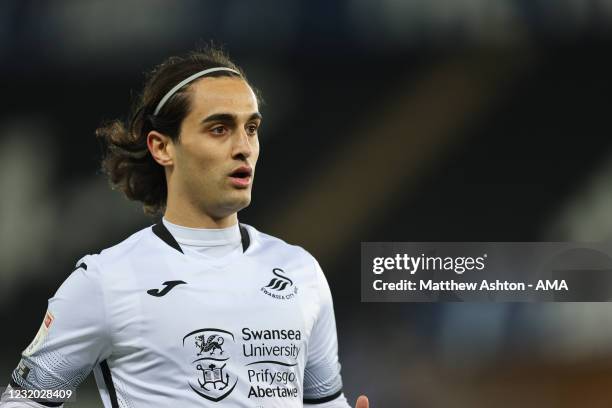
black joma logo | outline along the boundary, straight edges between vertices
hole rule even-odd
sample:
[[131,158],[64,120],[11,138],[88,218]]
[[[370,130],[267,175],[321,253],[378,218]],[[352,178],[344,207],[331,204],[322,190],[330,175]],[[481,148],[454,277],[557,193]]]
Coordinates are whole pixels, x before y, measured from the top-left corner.
[[151,289],[146,292],[150,295],[157,297],[161,297],[165,295],[171,290],[178,285],[182,284],[186,284],[187,283],[181,280],[175,280],[173,281],[167,281],[162,284],[166,286],[160,291],[159,289]]

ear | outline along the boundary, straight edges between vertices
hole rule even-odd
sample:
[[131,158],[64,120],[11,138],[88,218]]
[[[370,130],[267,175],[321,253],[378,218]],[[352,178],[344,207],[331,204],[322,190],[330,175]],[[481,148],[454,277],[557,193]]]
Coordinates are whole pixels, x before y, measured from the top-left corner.
[[174,161],[174,147],[173,140],[169,137],[157,131],[150,131],[147,136],[147,146],[152,156],[157,163],[165,167],[168,166],[173,165]]

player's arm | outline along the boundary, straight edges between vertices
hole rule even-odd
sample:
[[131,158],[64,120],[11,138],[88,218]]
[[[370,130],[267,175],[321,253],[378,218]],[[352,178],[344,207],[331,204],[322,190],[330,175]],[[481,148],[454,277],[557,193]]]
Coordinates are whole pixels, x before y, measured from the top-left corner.
[[326,279],[318,263],[314,260],[319,286],[319,301],[320,305],[319,312],[309,339],[307,360],[304,377],[304,405],[321,408],[350,408],[342,390],[342,381],[340,371],[341,367],[338,358],[338,350],[336,324],[331,293]]
[[[73,395],[77,387],[91,371],[94,366],[110,355],[110,338],[99,272],[93,260],[87,256],[77,263],[78,267],[59,288],[54,297],[50,299],[43,323],[31,344],[22,353],[21,358],[9,381],[10,388],[3,394],[0,403],[0,408],[54,406],[61,406],[61,398],[54,397]],[[43,398],[35,402],[24,399],[24,395],[56,395],[50,399]]]

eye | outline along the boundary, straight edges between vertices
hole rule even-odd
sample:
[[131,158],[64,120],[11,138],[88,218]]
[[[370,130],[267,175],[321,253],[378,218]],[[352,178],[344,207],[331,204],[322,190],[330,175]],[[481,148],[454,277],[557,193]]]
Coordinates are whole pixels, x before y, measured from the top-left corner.
[[253,135],[257,134],[258,128],[259,126],[256,124],[248,124],[246,128],[247,132],[249,135]]
[[210,132],[216,135],[222,135],[226,133],[227,132],[227,128],[221,124],[210,129]]

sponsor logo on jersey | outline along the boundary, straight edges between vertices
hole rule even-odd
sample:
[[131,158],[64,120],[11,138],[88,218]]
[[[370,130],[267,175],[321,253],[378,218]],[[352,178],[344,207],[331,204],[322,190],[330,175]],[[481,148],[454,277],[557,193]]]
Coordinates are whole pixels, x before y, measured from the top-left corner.
[[167,281],[162,284],[165,286],[161,291],[158,289],[151,289],[146,292],[150,295],[157,297],[161,297],[165,296],[168,292],[178,285],[182,284],[186,284],[187,283],[181,280],[174,280],[172,281]]
[[243,327],[236,338],[232,332],[217,328],[206,328],[193,331],[184,336],[183,345],[192,367],[192,376],[187,381],[189,386],[196,394],[209,401],[218,402],[228,397],[237,386],[239,374],[243,384],[249,387],[247,398],[259,401],[267,399],[301,399],[299,381],[298,357],[302,350],[302,331],[298,328],[259,328]]
[[272,271],[273,277],[266,286],[264,286],[260,289],[262,293],[273,298],[281,300],[288,300],[294,298],[298,292],[298,288],[290,278],[286,276],[285,271],[280,268],[274,268]]
[[241,332],[242,348],[243,356],[251,361],[246,365],[248,382],[250,386],[248,395],[248,399],[275,398],[284,398],[295,399],[300,398],[297,371],[298,359],[301,349],[302,335],[300,329],[282,329],[278,328],[270,329],[257,329],[244,327]]
[[[295,362],[301,350],[300,344],[301,338],[301,330],[286,329],[258,330],[246,327],[242,329],[242,339],[244,343],[242,347],[244,357],[263,357],[267,363],[278,364],[288,366],[293,366],[296,364],[287,364],[282,358],[289,358]],[[280,343],[276,341],[271,343],[270,340],[288,340],[289,342]],[[269,358],[280,358],[280,361],[270,361]]]
[[235,338],[231,332],[214,328],[206,328],[193,331],[183,337],[183,347],[187,349],[190,356],[193,370],[193,378],[187,382],[193,391],[200,396],[210,401],[217,402],[226,398],[234,389],[238,381],[231,363],[231,355],[235,346]]

